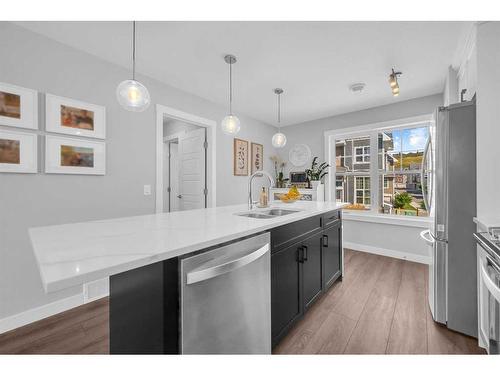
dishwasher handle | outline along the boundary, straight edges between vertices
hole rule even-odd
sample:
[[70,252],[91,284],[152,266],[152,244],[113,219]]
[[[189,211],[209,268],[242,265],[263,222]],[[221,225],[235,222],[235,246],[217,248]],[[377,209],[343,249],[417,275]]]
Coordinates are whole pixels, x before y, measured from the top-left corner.
[[498,269],[494,266],[493,265],[491,261],[487,258],[487,264],[482,264],[480,269],[481,271],[481,278],[486,287],[493,297],[499,302],[500,302],[500,289],[496,284],[490,277],[486,269],[487,265],[488,265],[493,268],[494,271],[500,274]]
[[186,284],[188,285],[196,283],[216,277],[233,271],[237,269],[245,266],[253,262],[258,259],[269,251],[269,244],[265,244],[265,245],[250,253],[243,256],[239,258],[216,265],[205,268],[202,267],[186,274]]

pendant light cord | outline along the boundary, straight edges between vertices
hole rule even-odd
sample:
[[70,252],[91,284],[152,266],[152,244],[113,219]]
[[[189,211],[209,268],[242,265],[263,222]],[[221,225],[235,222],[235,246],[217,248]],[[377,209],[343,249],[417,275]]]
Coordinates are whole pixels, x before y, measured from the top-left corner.
[[281,124],[281,117],[280,112],[281,114],[281,102],[280,98],[281,94],[279,94],[277,95],[278,99],[278,114],[277,119],[278,117],[278,124],[279,130],[280,132]]
[[229,66],[229,114],[232,115],[232,63],[230,63]]
[[133,74],[132,78],[135,82],[135,75],[136,57],[136,21],[133,21],[133,43],[132,54],[133,70]]

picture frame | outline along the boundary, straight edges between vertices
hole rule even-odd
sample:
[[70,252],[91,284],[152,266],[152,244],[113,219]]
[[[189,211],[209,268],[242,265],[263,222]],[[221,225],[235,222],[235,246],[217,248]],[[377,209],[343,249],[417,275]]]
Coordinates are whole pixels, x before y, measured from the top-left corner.
[[248,164],[249,152],[248,141],[240,139],[234,138],[233,149],[233,174],[236,176],[247,176],[249,171]]
[[49,135],[47,135],[45,149],[45,172],[51,174],[72,174],[95,175],[105,175],[106,169],[106,142]]
[[46,131],[49,132],[77,136],[82,136],[102,139],[106,139],[106,111],[104,106],[89,103],[73,99],[57,96],[50,94],[46,94]]
[[0,125],[26,129],[38,129],[38,92],[35,90],[0,82]]
[[254,172],[259,171],[263,170],[264,157],[263,152],[263,145],[261,144],[256,143],[252,142],[251,145],[251,171],[252,175]]
[[38,173],[38,135],[34,133],[30,133],[17,131],[9,131],[0,129],[0,172],[15,173]]

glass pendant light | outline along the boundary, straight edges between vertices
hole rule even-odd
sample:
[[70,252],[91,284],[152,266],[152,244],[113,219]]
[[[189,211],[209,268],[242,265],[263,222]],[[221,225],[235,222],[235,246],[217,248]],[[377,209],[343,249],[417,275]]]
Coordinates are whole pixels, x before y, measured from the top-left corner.
[[223,119],[221,123],[221,128],[223,132],[229,135],[237,134],[240,130],[240,120],[232,112],[232,65],[237,61],[235,56],[231,55],[226,55],[224,58],[225,62],[229,65],[229,114],[225,117]]
[[283,89],[279,88],[275,88],[273,92],[277,95],[278,107],[277,115],[278,129],[278,133],[274,134],[272,138],[272,143],[273,147],[278,148],[283,148],[286,144],[287,140],[286,136],[282,133],[281,132],[281,101],[280,97],[283,92]]
[[402,73],[403,72],[398,72],[394,70],[394,68],[393,67],[392,72],[389,77],[389,81],[391,89],[393,96],[398,96],[400,91],[399,87],[398,78]]
[[135,79],[135,62],[136,40],[136,22],[133,20],[133,37],[132,60],[132,79],[125,80],[119,84],[116,91],[117,99],[121,106],[128,111],[141,112],[147,109],[150,103],[150,96],[146,87],[141,83]]

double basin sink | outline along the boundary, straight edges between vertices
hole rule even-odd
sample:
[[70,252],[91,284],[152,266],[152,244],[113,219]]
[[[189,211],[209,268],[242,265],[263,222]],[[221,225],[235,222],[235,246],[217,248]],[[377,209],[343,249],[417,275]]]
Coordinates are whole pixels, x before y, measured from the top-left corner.
[[277,208],[272,208],[272,209],[260,211],[254,211],[239,213],[235,214],[238,216],[241,216],[253,218],[264,219],[268,219],[280,216],[282,216],[294,213],[299,212],[299,210],[293,210]]

